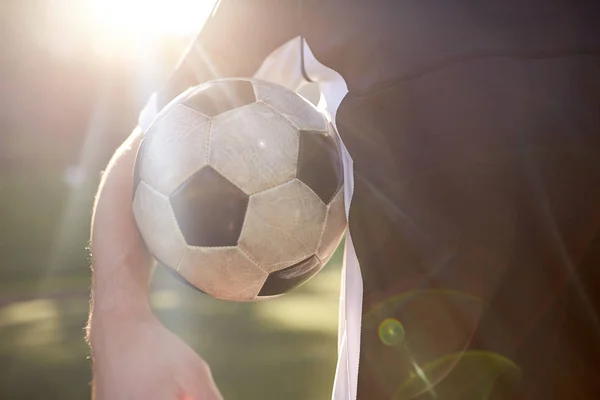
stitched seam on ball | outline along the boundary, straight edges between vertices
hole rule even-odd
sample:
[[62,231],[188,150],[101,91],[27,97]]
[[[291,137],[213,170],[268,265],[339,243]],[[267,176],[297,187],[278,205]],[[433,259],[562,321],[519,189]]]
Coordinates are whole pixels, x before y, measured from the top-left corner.
[[207,118],[211,118],[209,116],[195,109],[190,107],[187,105],[183,103],[181,103],[177,104],[197,114]]
[[300,127],[297,125],[286,116],[282,113],[267,103],[262,100],[259,100],[261,101],[256,102],[264,105],[276,114],[283,118],[295,128],[297,134],[299,135]]
[[180,256],[177,262],[175,267],[175,271],[179,272],[180,265],[183,258],[185,254],[188,250],[187,247],[186,247]]
[[212,122],[212,118],[208,120],[207,132],[206,147],[205,164],[208,165],[210,164],[210,146],[211,132]]
[[[248,202],[248,209],[250,206],[251,197],[252,197],[256,195],[261,194],[269,190],[276,188],[280,186],[292,184],[295,181],[297,181],[302,185],[307,188],[318,198],[320,203],[326,206],[326,214],[329,207],[328,205],[324,203],[316,193],[307,185],[295,176],[294,178],[288,181],[273,186],[252,194]],[[241,236],[242,238],[245,225],[245,222],[240,233],[240,238]]]
[[237,245],[230,245],[228,246],[189,246],[192,247],[196,247],[204,249],[236,249],[240,247]]
[[[313,256],[314,256],[318,259],[315,252],[311,253],[307,253],[297,258],[290,260],[286,262],[284,267],[279,269],[278,271],[282,269],[288,268],[300,262],[304,261]],[[272,271],[275,272],[277,272],[276,271]]]
[[[142,145],[152,139],[150,136],[152,134],[151,129],[155,123],[159,121],[164,118],[167,113],[165,115],[158,117],[154,121],[149,128],[143,135],[138,148],[138,154],[136,154],[136,159],[135,163],[141,162],[139,174],[140,179],[140,183],[144,183],[150,188],[161,195],[169,197],[167,195],[162,193],[147,182],[143,179],[142,174],[142,170],[144,163],[144,154],[139,154],[140,150],[142,150]],[[135,189],[133,197],[135,200],[135,196],[139,187],[139,183]]]
[[325,218],[325,221],[322,228],[321,234],[317,248],[317,254],[319,250],[319,248],[322,244],[323,237],[327,222],[329,218],[329,212],[333,203],[338,195],[340,195],[343,191],[343,184],[334,195],[332,199],[328,205],[327,206],[327,210]]
[[185,186],[193,177],[198,171],[199,170],[196,170],[179,184],[171,193],[168,197],[169,197],[169,199],[173,196],[174,196],[181,192],[185,187]]
[[143,180],[141,180],[140,183],[142,183],[147,186],[150,190],[158,195],[162,198],[167,200],[169,203],[170,206],[170,200],[169,195],[164,194],[157,189],[151,186],[150,184]]
[[260,264],[260,263],[253,258],[246,249],[245,250],[241,244],[237,244],[239,245],[237,246],[253,263],[262,271],[268,274],[270,273],[264,269]]
[[[297,181],[304,185],[305,186],[310,189],[310,191],[316,194],[307,184],[301,181],[298,177],[294,175],[294,177],[288,181],[283,182],[272,186],[270,186],[267,188],[251,194],[251,196],[254,196],[258,194],[263,194],[263,193],[280,186],[287,185],[291,184],[292,182]],[[325,204],[321,199],[320,197],[319,200],[321,200],[321,203]]]
[[325,217],[322,226],[318,242],[316,248],[315,253],[316,255],[319,251],[320,247],[321,246],[325,230],[328,220],[331,202],[326,208]]
[[265,192],[283,185],[289,184],[295,180],[298,180],[298,177],[297,179],[296,174],[294,174],[291,179],[268,187],[259,191],[258,191],[248,195],[251,196],[252,196],[264,193]]
[[[169,216],[173,223],[179,228],[178,222],[174,214],[174,212],[171,206],[169,196],[166,196],[157,190],[151,187],[150,185],[143,181],[140,182],[145,185],[152,192],[153,192],[162,198],[167,200],[169,207],[170,211],[171,211]],[[176,269],[174,270],[178,270],[180,262],[188,248],[186,247],[180,256],[175,266],[171,267]],[[187,244],[183,235],[181,231],[177,228],[176,233],[184,244],[187,246]]]
[[163,119],[169,114],[170,114],[171,110],[162,112],[160,112],[164,110],[162,110],[158,112],[158,113],[152,121],[151,123],[145,131],[143,131],[143,135],[144,137],[148,135],[155,124],[156,124]]
[[295,178],[293,179],[299,181],[302,185],[309,189],[311,193],[312,193],[318,198],[320,202],[328,208],[328,204],[325,204],[325,203],[315,191],[308,185],[298,178]]
[[[317,246],[313,252],[309,252],[305,253],[301,256],[290,261],[288,261],[289,265],[287,265],[288,267],[296,263],[306,259],[316,254]],[[238,242],[238,247],[249,257],[256,262],[257,265],[265,272],[270,273],[263,268],[260,264],[251,257],[249,253],[245,250],[240,242]],[[303,183],[299,179],[296,178],[274,187],[281,186],[287,184],[291,184],[295,180],[299,181],[303,186],[309,187]],[[240,236],[242,237],[246,225],[244,222]],[[250,201],[253,199],[249,198],[248,207],[250,207]],[[255,194],[261,193],[269,189],[256,193]],[[326,214],[328,209],[328,206],[326,206]],[[319,197],[319,202],[324,203],[320,199]],[[324,224],[321,229],[324,230]]]
[[219,169],[220,168],[216,165],[212,164],[210,162],[205,165],[211,168],[221,175],[222,177],[226,179],[231,183],[238,189],[240,190],[249,197],[255,193],[249,193],[244,189],[240,187],[229,179],[223,171]]
[[300,137],[298,134],[298,151],[295,152],[295,170],[293,179],[298,179],[298,175],[300,156]]
[[250,78],[230,77],[232,78],[220,78],[209,81],[212,82],[219,82],[238,81],[242,81],[246,82],[251,81],[253,80]]
[[[155,190],[156,192],[166,199],[170,211],[169,216],[172,221],[177,228],[176,231],[178,236],[182,243],[184,243],[187,247],[187,243],[184,236],[179,227],[179,224],[170,201],[170,197],[168,196],[163,195],[159,192]],[[177,269],[179,264],[184,255],[187,250],[187,248],[186,248],[184,252],[181,254],[179,259],[176,265],[176,271]],[[154,190],[149,185],[147,186],[152,190]]]
[[321,259],[316,252],[314,255],[317,259],[319,261],[321,269],[323,267],[324,267],[323,263],[323,259],[322,261]]
[[195,86],[196,87],[191,87],[187,89],[185,90],[187,90],[191,89],[187,96],[186,95],[185,100],[189,99],[192,96],[196,94],[201,90],[203,89],[204,83],[200,84]]
[[[202,166],[198,169],[194,171],[187,177],[175,188],[173,190],[167,197],[169,198],[176,195],[182,191],[185,187],[186,184],[193,178],[195,174],[203,168],[207,166],[205,165],[203,166]],[[212,168],[220,174],[223,175],[217,170],[212,166],[208,166]]]
[[[263,104],[274,112],[279,115],[287,121],[294,127],[296,128],[298,135],[302,131],[318,132],[327,136],[331,136],[328,130],[317,129],[309,128],[302,128],[295,123],[284,114],[269,104],[262,100],[256,102]],[[329,122],[324,118],[320,111],[319,112],[317,108],[316,112],[317,111],[325,121],[325,126]]]
[[255,101],[256,102],[254,103],[259,102],[258,97],[258,95],[255,84],[254,83],[251,79],[248,79],[252,87],[253,92]]
[[239,247],[237,245],[221,246],[203,246],[187,245],[188,248],[193,249],[235,249]]
[[[199,170],[196,170],[187,177],[180,183],[176,187],[172,189],[171,193],[169,194],[163,195],[168,198],[180,192],[182,189],[185,183],[187,183],[194,175]],[[187,135],[193,130],[197,127],[196,126],[192,126],[186,131],[182,134],[182,136],[186,136]]]
[[237,247],[248,257],[264,272],[268,273],[267,271],[263,269],[259,262],[255,260],[254,259],[249,253],[246,249],[245,250],[240,242],[240,238],[243,237],[244,231],[246,227],[246,221],[248,217],[248,209],[250,208],[251,196],[249,196],[248,201],[246,205],[246,211],[244,216],[244,220],[242,224],[242,228],[239,235],[237,243]]

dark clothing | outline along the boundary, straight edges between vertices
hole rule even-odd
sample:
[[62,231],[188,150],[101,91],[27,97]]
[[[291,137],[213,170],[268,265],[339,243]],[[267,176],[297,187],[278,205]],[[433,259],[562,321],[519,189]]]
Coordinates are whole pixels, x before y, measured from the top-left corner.
[[[523,370],[523,384],[533,391],[551,388],[544,396],[527,393],[524,398],[600,398],[600,382],[593,378],[600,355],[600,335],[594,294],[594,265],[583,266],[587,252],[598,252],[592,247],[600,225],[600,57],[576,56],[539,60],[517,60],[509,58],[480,59],[452,66],[404,83],[390,90],[363,97],[348,96],[338,111],[338,127],[355,163],[355,188],[349,222],[365,285],[365,308],[394,294],[417,289],[457,290],[477,296],[487,303],[478,326],[462,326],[474,335],[469,347],[497,352],[514,360]],[[368,371],[369,355],[362,352],[359,390],[366,396],[374,390],[362,379]],[[554,364],[564,384],[564,393],[557,397],[556,379],[547,382],[543,374]],[[453,315],[461,321],[461,305],[454,305]],[[562,351],[569,360],[558,359],[555,351]],[[427,333],[435,337],[446,335],[446,331]],[[369,340],[363,327],[363,349]],[[580,321],[566,321],[575,315],[580,313]],[[576,338],[588,337],[584,344]],[[588,276],[578,269],[586,267]],[[587,395],[574,396],[580,390]]]
[[[428,365],[448,353],[473,354],[475,358],[457,357],[450,366],[426,371],[442,399],[480,399],[488,389],[493,399],[600,399],[600,321],[598,316],[600,261],[600,2],[591,1],[526,0],[490,1],[400,0],[378,1],[244,1],[223,2],[167,88],[175,95],[190,85],[219,76],[251,76],[266,55],[292,37],[302,33],[319,61],[342,74],[350,90],[336,114],[339,132],[354,161],[355,186],[349,222],[364,281],[363,324],[358,399],[388,399],[416,375],[413,363]],[[405,347],[395,352],[379,340],[378,325],[389,316],[403,323],[406,334]],[[494,361],[498,366],[479,382],[461,377],[470,362],[476,363],[467,375],[489,367],[491,356],[477,358],[474,349],[492,352],[512,361],[520,370],[520,382],[510,361]]]

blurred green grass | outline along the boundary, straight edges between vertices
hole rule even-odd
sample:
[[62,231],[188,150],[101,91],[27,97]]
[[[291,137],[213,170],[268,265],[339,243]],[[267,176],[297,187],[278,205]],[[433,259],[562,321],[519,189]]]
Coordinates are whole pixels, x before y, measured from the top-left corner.
[[[90,280],[86,246],[89,229],[89,212],[96,182],[89,182],[77,207],[82,210],[64,236],[69,243],[57,243],[61,222],[70,206],[68,187],[64,184],[60,173],[45,171],[37,173],[9,172],[0,176],[0,270],[0,399],[90,399],[91,368],[88,349],[83,339],[83,327],[86,323]],[[256,399],[316,400],[330,398],[335,368],[337,339],[337,319],[341,262],[340,248],[327,267],[304,286],[278,299],[255,303],[237,303],[215,300],[186,286],[161,269],[157,270],[153,278],[152,304],[160,319],[208,361],[226,400],[239,399],[249,400]],[[61,253],[56,256],[58,245]]]
[[[153,306],[160,319],[172,330],[178,334],[209,362],[216,380],[226,399],[324,399],[330,396],[335,367],[339,269],[339,264],[335,261],[311,281],[294,292],[281,298],[257,303],[235,303],[216,300],[187,287],[161,270],[157,270],[152,297]],[[14,302],[0,308],[0,399],[89,399],[90,365],[82,331],[87,315],[87,296],[79,296],[60,299],[36,299]]]

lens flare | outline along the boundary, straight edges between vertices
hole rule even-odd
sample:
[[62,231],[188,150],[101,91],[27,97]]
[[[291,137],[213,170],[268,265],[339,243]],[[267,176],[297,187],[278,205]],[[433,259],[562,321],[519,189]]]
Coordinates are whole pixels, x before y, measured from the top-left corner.
[[379,337],[382,342],[387,346],[398,346],[402,344],[405,338],[405,332],[404,327],[401,322],[394,318],[385,318],[380,324],[378,330]]
[[485,351],[466,351],[445,355],[427,363],[422,364],[418,368],[419,373],[410,374],[398,388],[393,398],[395,400],[403,400],[414,399],[423,394],[432,390],[431,382],[435,382],[435,396],[440,399],[449,400],[461,400],[465,399],[488,400],[496,387],[501,385],[504,391],[508,387],[516,388],[521,376],[521,370],[513,361],[497,353]]
[[[415,380],[422,383],[414,390],[408,392],[435,398],[438,393],[437,385],[449,375],[460,358],[455,357],[444,362],[433,373],[425,367],[430,363],[449,354],[461,354],[468,350],[485,305],[482,300],[464,292],[434,289],[435,290],[414,290],[393,295],[365,309],[363,320],[361,342],[363,349],[361,357],[361,368],[366,379],[376,386],[380,397],[391,399],[403,382]],[[411,388],[415,387],[416,383],[411,383]]]

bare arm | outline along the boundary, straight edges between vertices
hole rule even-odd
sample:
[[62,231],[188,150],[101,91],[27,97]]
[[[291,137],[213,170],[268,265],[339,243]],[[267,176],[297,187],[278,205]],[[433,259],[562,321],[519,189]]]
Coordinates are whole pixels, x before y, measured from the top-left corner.
[[132,198],[132,176],[134,157],[141,135],[141,130],[137,127],[132,134],[120,147],[110,161],[101,181],[93,210],[90,248],[93,261],[92,268],[93,274],[90,316],[120,319],[143,312],[149,312],[148,293],[151,259],[145,249],[136,227],[130,203]]
[[[90,314],[87,330],[87,337],[91,346],[94,371],[94,396],[99,400],[138,399],[143,400],[194,399],[212,400],[221,398],[206,363],[184,343],[160,324],[151,311],[148,299],[148,285],[151,261],[137,230],[132,211],[133,170],[136,152],[142,133],[138,127],[117,151],[111,160],[101,182],[94,207],[90,247],[93,261],[92,266],[93,278]],[[265,56],[296,33],[294,0],[255,0],[249,1],[223,0],[215,15],[210,18],[196,41],[171,78],[158,94],[158,109],[162,107],[178,94],[189,87],[217,77],[250,76],[257,70]]]
[[151,311],[148,301],[148,285],[150,260],[136,228],[131,205],[132,193],[133,167],[136,152],[141,136],[141,130],[137,129],[115,153],[103,177],[94,208],[91,247],[93,259],[93,270],[92,301],[88,326],[88,339],[92,349],[93,371],[93,398],[100,400],[172,400],[220,400],[221,396],[214,382],[208,365],[190,348],[161,324]]

